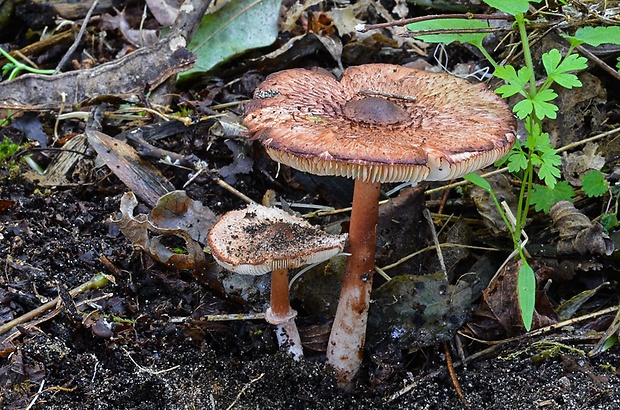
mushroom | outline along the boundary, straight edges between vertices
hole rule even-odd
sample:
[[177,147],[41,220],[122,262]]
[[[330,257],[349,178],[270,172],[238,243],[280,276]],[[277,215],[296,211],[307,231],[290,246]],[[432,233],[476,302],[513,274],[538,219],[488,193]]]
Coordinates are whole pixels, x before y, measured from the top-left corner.
[[328,363],[335,368],[337,381],[341,387],[349,387],[361,364],[374,266],[378,201],[381,183],[449,180],[488,166],[506,154],[515,142],[516,122],[508,105],[483,84],[472,85],[466,80],[443,73],[434,73],[386,64],[369,64],[347,68],[339,82],[328,75],[302,69],[291,69],[272,74],[256,89],[253,100],[247,105],[244,121],[250,137],[261,142],[272,159],[302,171],[320,175],[335,175],[353,178],[355,182],[350,222],[348,258],[339,302],[327,350]]
[[232,211],[225,214],[213,225],[208,234],[208,245],[215,260],[226,269],[237,273],[249,275],[261,275],[272,271],[270,303],[265,315],[267,322],[277,326],[277,338],[280,346],[285,348],[297,360],[304,356],[298,331],[294,319],[297,312],[290,307],[288,284],[288,269],[325,261],[343,250],[347,235],[331,235],[310,224],[304,219],[291,215],[280,209],[266,207],[252,202],[245,209]]

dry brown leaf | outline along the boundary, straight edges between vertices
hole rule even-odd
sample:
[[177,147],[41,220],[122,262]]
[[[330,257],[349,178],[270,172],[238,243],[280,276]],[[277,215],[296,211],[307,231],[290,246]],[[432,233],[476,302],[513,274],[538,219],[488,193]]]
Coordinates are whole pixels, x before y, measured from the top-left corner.
[[101,132],[87,129],[86,133],[89,143],[108,167],[129,189],[133,191],[150,206],[154,206],[160,198],[167,193],[174,190],[174,186],[150,163],[139,157],[134,148],[124,142],[109,136]]
[[[518,260],[507,264],[494,279],[483,293],[481,302],[467,326],[468,330],[477,337],[486,340],[495,340],[525,332],[518,301],[517,283],[518,275],[522,262]],[[558,317],[545,293],[537,293],[535,308],[532,325],[532,330],[558,322]],[[533,261],[531,265],[537,277],[537,283],[541,282],[544,278],[549,276],[548,268]]]
[[611,255],[614,249],[614,245],[609,236],[605,233],[601,224],[597,222],[591,222],[589,218],[574,207],[572,203],[568,201],[560,201],[550,208],[549,215],[553,222],[554,227],[558,230],[560,239],[557,245],[557,254],[588,254]]
[[598,144],[594,143],[587,143],[582,150],[568,154],[565,153],[562,160],[562,164],[563,170],[562,174],[567,181],[572,185],[577,187],[581,186],[581,179],[585,173],[591,170],[598,170],[600,171],[605,164],[605,158],[597,153],[598,148]]
[[[175,269],[200,269],[206,266],[206,259],[201,244],[191,236],[196,235],[202,239],[214,221],[215,216],[211,211],[187,197],[183,191],[174,191],[160,199],[157,208],[157,220],[169,226],[177,226],[167,228],[159,226],[152,222],[147,215],[143,214],[134,215],[134,210],[138,203],[134,194],[130,192],[125,194],[121,199],[121,219],[112,219],[119,227],[125,236],[129,238],[134,245],[145,252],[153,259]],[[182,254],[176,253],[164,245],[162,241],[167,236],[175,236],[183,239],[186,247],[186,253]],[[170,221],[164,221],[164,215],[175,215]],[[197,230],[206,229],[201,234],[197,234]],[[159,234],[151,237],[150,233]],[[166,206],[171,207],[165,210]]]

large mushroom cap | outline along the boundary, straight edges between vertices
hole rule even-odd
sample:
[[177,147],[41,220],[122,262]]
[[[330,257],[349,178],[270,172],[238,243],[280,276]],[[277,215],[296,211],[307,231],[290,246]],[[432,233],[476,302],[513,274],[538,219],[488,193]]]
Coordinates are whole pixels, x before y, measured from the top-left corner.
[[468,81],[448,74],[434,73],[386,64],[371,64],[347,68],[340,82],[326,75],[303,69],[290,69],[270,75],[255,91],[254,100],[247,106],[244,122],[252,137],[261,141],[272,159],[302,171],[322,175],[336,175],[362,179],[373,182],[395,182],[452,179],[487,166],[506,154],[515,142],[516,121],[505,101],[481,84],[472,85]]
[[240,274],[259,275],[278,269],[293,268],[308,264],[325,261],[340,252],[344,247],[347,235],[330,235],[301,219],[276,208],[270,208],[251,203],[246,209],[231,211],[222,216],[210,230],[208,236],[208,244],[214,257],[218,263],[227,269]]

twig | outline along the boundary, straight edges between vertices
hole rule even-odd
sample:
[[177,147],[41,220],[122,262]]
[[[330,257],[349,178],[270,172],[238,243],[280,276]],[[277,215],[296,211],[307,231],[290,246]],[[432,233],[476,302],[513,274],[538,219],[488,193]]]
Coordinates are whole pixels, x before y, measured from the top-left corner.
[[226,409],[227,410],[231,410],[239,400],[242,394],[254,383],[258,381],[264,377],[266,373],[262,373],[257,377],[251,380],[240,390],[235,399]]
[[255,313],[253,314],[228,314],[208,315],[201,319],[194,319],[190,317],[172,317],[170,320],[171,323],[181,323],[188,322],[199,323],[204,322],[227,321],[256,320],[265,320],[265,313]]
[[464,407],[469,408],[469,404],[466,399],[463,393],[457,378],[456,375],[448,343],[444,342],[443,344],[446,361],[446,365],[450,378],[458,396],[460,400]]
[[25,409],[25,410],[29,410],[33,407],[42,391],[45,384],[45,380],[44,378],[41,382],[41,383],[37,392],[29,404]]
[[[385,271],[393,268],[422,253],[436,249],[435,244],[419,250],[408,255],[389,265],[383,266],[381,269]],[[444,243],[439,246],[445,248],[453,247],[491,251],[499,251],[499,249],[486,247],[474,246],[466,245],[451,243]]]
[[180,365],[175,365],[170,368],[158,371],[147,368],[144,367],[140,365],[133,359],[128,351],[123,347],[120,347],[130,360],[138,369],[140,371],[147,373],[151,375],[158,375],[172,371],[177,369],[181,367]]
[[429,224],[431,232],[434,245],[438,258],[440,266],[446,280],[447,280],[447,271],[444,260],[443,255],[441,251],[441,245],[439,241],[438,237],[433,221],[432,217],[429,210],[426,207],[423,211],[424,218],[425,217]]
[[400,20],[386,23],[374,24],[367,24],[365,25],[361,24],[355,27],[358,32],[366,32],[370,30],[398,26],[404,26],[408,24],[424,21],[439,19],[453,19],[458,18],[484,20],[501,20],[512,21],[514,17],[507,15],[485,14],[461,13],[459,14],[451,14],[429,15]]
[[[46,311],[55,307],[60,302],[60,296],[51,301],[23,315],[0,326],[0,336],[15,326],[22,324],[42,314]],[[75,288],[69,292],[70,296],[74,296],[92,288],[99,288],[107,285],[108,281],[104,274],[98,274],[89,281]]]
[[601,68],[608,73],[618,80],[620,80],[620,73],[611,67],[606,63],[594,54],[582,46],[580,45],[576,47],[578,51],[590,60],[597,64]]
[[[511,344],[525,339],[534,337],[563,328],[582,321],[620,310],[620,306],[614,306],[609,308],[571,319],[531,331],[522,335],[499,341],[495,341],[491,342],[477,339],[459,332],[459,334],[472,340],[493,345],[488,348],[471,355],[459,362],[453,363],[454,368],[462,366],[486,356],[491,353],[495,353],[506,348]],[[390,396],[387,400],[388,404],[412,390],[423,381],[439,376],[445,371],[442,368],[424,376],[419,379],[412,382]]]
[[73,43],[67,51],[57,66],[53,73],[55,75],[59,73],[61,69],[77,48],[86,29],[91,16],[99,1],[100,0],[94,0],[85,17],[81,27]]

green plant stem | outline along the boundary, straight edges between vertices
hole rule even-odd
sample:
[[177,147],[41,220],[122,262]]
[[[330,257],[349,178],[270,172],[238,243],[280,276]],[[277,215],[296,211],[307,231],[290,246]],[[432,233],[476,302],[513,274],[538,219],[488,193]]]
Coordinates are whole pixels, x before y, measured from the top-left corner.
[[522,13],[518,13],[515,17],[518,26],[521,39],[522,43],[522,47],[526,66],[531,69],[531,73],[529,81],[530,85],[530,89],[529,92],[530,96],[536,95],[537,91],[536,86],[536,82],[533,65],[533,62],[530,49],[528,36],[527,32],[524,18]]
[[487,60],[494,68],[496,70],[499,66],[499,65],[488,52],[483,46],[481,43],[479,44],[475,44],[479,50],[484,56]]
[[54,70],[47,69],[40,69],[34,68],[24,64],[17,60],[3,49],[4,48],[0,47],[0,53],[11,62],[15,66],[12,70],[8,78],[8,81],[12,80],[16,77],[19,72],[23,70],[31,72],[31,73],[47,75],[54,73]]

